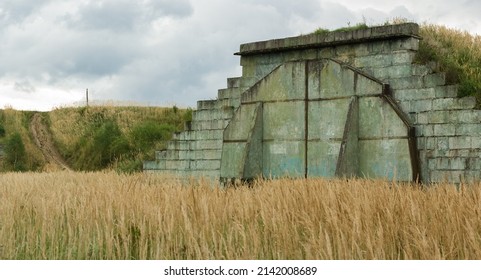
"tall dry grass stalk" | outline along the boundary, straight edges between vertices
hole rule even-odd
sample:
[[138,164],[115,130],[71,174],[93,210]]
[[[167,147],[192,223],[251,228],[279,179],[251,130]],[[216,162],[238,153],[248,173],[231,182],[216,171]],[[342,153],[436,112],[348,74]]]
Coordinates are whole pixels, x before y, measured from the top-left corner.
[[481,185],[475,185],[456,187],[452,185],[436,185],[424,190],[414,186],[371,180],[326,180],[322,179],[259,181],[251,188],[243,187],[226,189],[214,187],[207,181],[182,182],[161,176],[143,174],[121,175],[114,173],[60,173],[0,174],[0,259],[481,259]]

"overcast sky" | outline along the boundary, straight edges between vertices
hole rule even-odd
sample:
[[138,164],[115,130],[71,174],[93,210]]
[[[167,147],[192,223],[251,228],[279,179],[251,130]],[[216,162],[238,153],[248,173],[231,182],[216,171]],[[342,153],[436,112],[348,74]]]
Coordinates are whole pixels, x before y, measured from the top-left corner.
[[11,107],[18,109],[47,110],[85,100],[85,89],[89,88],[91,99],[127,101],[150,105],[167,106],[194,107],[197,100],[216,98],[217,89],[226,87],[226,78],[240,75],[239,57],[232,55],[238,50],[241,43],[306,34],[320,27],[332,29],[354,24],[364,20],[369,24],[381,24],[392,17],[401,17],[418,22],[437,23],[469,31],[474,34],[481,34],[481,1],[413,0],[405,1],[373,0],[364,1],[352,0],[114,0],[0,0],[0,108]]

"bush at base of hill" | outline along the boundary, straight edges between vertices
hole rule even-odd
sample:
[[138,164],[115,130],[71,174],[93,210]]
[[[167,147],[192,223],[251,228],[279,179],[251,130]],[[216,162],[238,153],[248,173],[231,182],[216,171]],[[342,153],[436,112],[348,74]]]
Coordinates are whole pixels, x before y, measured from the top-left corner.
[[175,132],[175,127],[170,124],[163,124],[158,122],[150,121],[145,121],[147,122],[140,123],[132,129],[130,136],[132,141],[132,143],[136,150],[144,154],[144,153],[148,152],[155,143],[159,141],[165,141],[170,139],[173,132]]
[[97,127],[93,128],[91,132],[83,136],[77,144],[72,160],[75,169],[92,171],[93,170],[100,170],[108,167],[115,161],[130,152],[131,148],[126,138],[120,130],[118,125],[111,121],[106,121],[106,122]]
[[21,136],[19,133],[15,133],[8,137],[5,143],[4,152],[4,162],[6,170],[13,171],[26,171],[27,160],[27,156],[24,144]]

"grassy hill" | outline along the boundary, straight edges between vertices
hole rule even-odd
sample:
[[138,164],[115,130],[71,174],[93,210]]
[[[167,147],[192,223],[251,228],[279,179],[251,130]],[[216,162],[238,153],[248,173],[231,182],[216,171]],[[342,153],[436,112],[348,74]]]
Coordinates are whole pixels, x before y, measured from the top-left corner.
[[[465,31],[446,27],[446,26],[431,24],[420,24],[420,34],[422,38],[419,45],[419,49],[415,58],[415,63],[424,64],[430,64],[436,72],[445,72],[448,82],[452,84],[459,84],[459,90],[458,92],[460,97],[469,96],[475,96],[479,107],[481,107],[481,36],[471,34]],[[332,31],[349,31],[370,28],[366,23],[359,23],[349,27],[340,28]],[[397,18],[384,23],[387,25],[405,23],[409,21],[402,18]],[[318,28],[312,33],[317,34],[324,34],[331,31],[324,28]]]
[[416,62],[423,64],[432,62],[436,63],[437,71],[446,73],[450,83],[459,83],[459,96],[475,96],[479,107],[481,103],[481,36],[477,35],[473,35],[467,32],[438,25],[428,24],[423,24],[420,28],[420,34],[423,39],[420,43],[418,52],[416,58]]
[[52,167],[45,152],[40,149],[32,132],[33,116],[40,114],[42,125],[46,127],[50,135],[55,148],[71,169],[81,171],[90,171],[106,169],[114,169],[128,172],[141,170],[142,161],[153,155],[155,150],[163,148],[174,132],[183,130],[184,122],[191,118],[191,109],[148,107],[134,107],[94,106],[96,107],[62,108],[43,113],[20,111],[10,109],[0,110],[0,145],[2,150],[0,160],[0,171],[37,171],[48,170]]

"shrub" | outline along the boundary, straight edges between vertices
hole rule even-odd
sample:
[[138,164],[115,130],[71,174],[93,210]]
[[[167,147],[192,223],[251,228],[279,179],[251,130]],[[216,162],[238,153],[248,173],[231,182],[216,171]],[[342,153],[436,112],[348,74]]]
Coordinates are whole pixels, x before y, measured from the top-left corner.
[[190,108],[188,108],[185,112],[182,119],[183,119],[184,122],[187,122],[192,121],[193,110]]
[[337,28],[339,29],[334,30],[334,32],[340,32],[353,31],[365,29],[369,28],[369,27],[366,23],[362,22],[364,23],[357,23],[356,25],[352,26]]
[[320,28],[318,28],[313,32],[311,33],[314,34],[320,35],[329,33],[330,31],[331,30],[327,29],[319,27]]
[[118,125],[112,121],[108,121],[94,129],[93,133],[88,133],[82,137],[82,138],[77,144],[76,149],[78,152],[74,154],[75,162],[74,164],[77,169],[86,170],[99,170],[107,167],[116,160],[129,153],[131,149],[128,141],[121,131]]
[[5,162],[7,165],[7,169],[14,171],[26,171],[27,156],[22,138],[19,133],[15,133],[9,136],[5,144],[4,150],[5,158]]
[[0,138],[3,137],[5,137],[6,132],[4,127],[1,123],[0,126]]
[[[360,22],[362,23],[358,23],[355,25],[346,27],[342,27],[334,30],[332,32],[340,32],[353,31],[365,29],[369,28],[369,26],[364,22]],[[329,33],[331,30],[320,27],[311,33],[312,34],[321,35]]]
[[135,158],[131,159],[128,159],[121,161],[118,162],[115,167],[115,170],[120,173],[126,173],[131,174],[137,172],[141,172],[143,167],[143,160],[139,158]]
[[175,129],[174,125],[160,123],[152,121],[145,121],[147,122],[140,123],[132,129],[131,137],[133,144],[137,150],[143,153],[147,152],[154,146],[156,142],[170,140]]
[[91,149],[92,154],[97,156],[98,160],[95,164],[95,167],[102,168],[106,167],[117,158],[124,154],[128,153],[130,149],[127,139],[122,134],[117,124],[109,121],[102,125],[96,132],[93,138],[93,141]]

